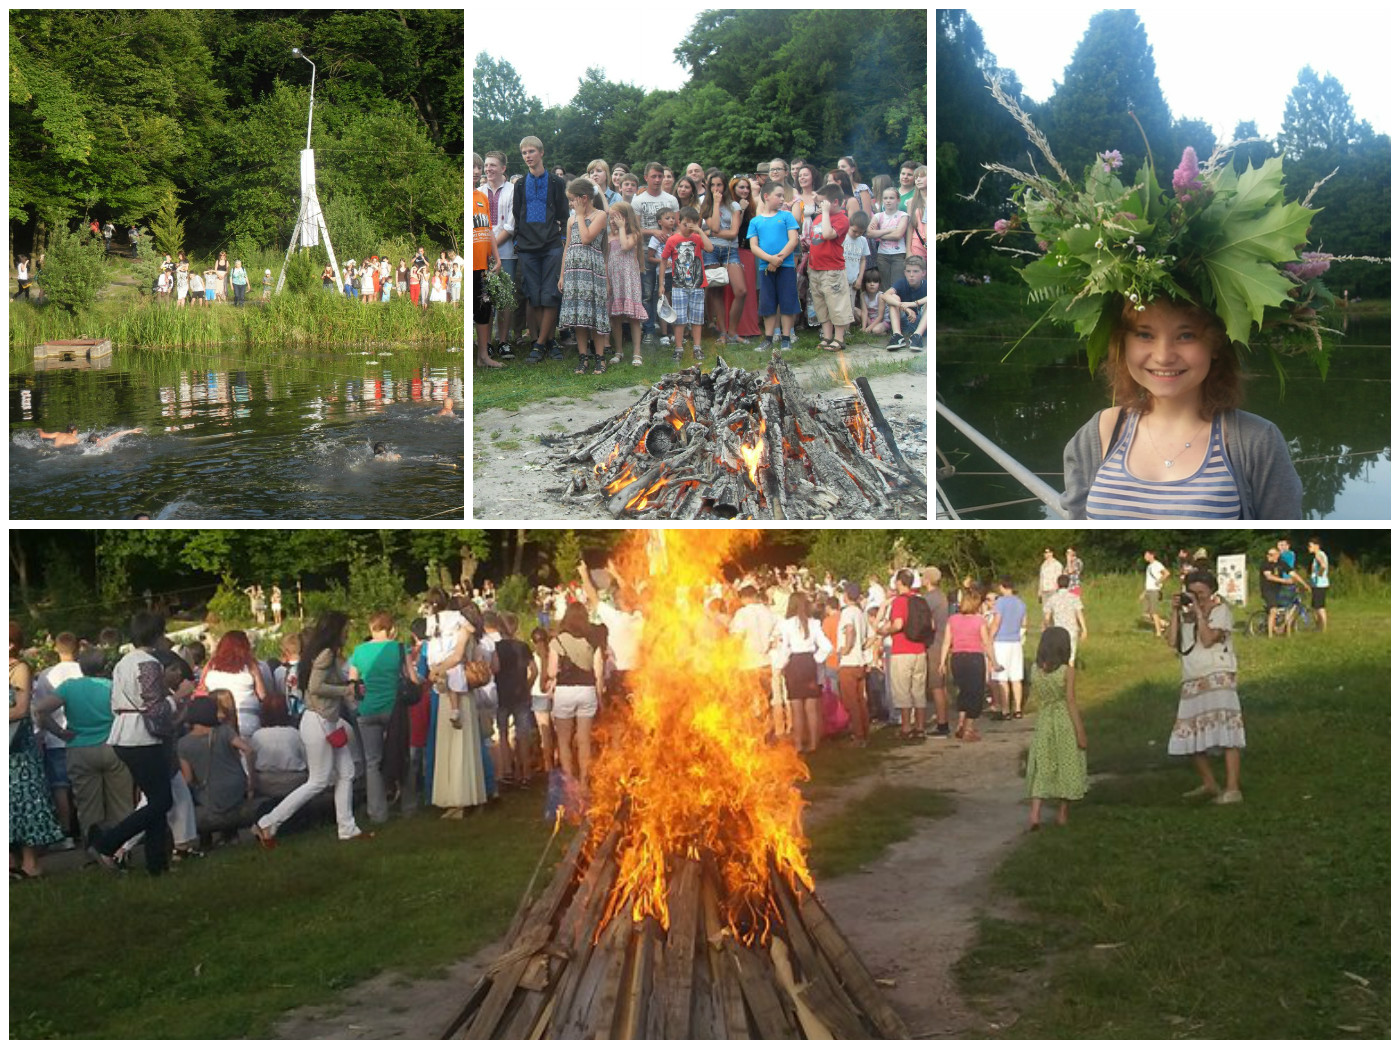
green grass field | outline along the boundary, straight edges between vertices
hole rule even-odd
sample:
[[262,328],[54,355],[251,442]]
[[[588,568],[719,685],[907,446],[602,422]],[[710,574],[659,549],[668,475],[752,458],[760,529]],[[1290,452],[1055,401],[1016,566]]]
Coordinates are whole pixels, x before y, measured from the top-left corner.
[[[505,932],[551,835],[542,813],[543,795],[514,793],[463,822],[439,820],[435,809],[380,827],[374,841],[342,845],[329,824],[283,837],[279,848],[267,854],[248,843],[187,862],[161,880],[138,872],[116,878],[94,869],[53,873],[38,882],[13,886],[10,895],[10,1037],[165,1038],[267,1037],[280,1014],[299,1006],[330,1003],[336,994],[386,970],[410,979],[439,975],[447,965],[495,941]],[[913,831],[915,820],[946,814],[951,803],[930,791],[888,790],[876,799],[882,818],[873,822],[856,819],[855,805],[835,812],[810,832],[812,863],[824,877],[858,868]],[[862,752],[833,746],[820,753],[808,790],[827,791],[856,778]],[[572,833],[566,827],[549,854],[557,860]],[[551,875],[546,863],[537,892]]]
[[1177,704],[1179,662],[1166,645],[1135,624],[1137,579],[1091,581],[1085,595],[1090,633],[1079,690],[1089,741],[1090,773],[1099,776],[1085,801],[1071,808],[1070,826],[1029,837],[996,874],[996,894],[1014,905],[985,918],[979,943],[959,966],[965,992],[995,1015],[1018,1017],[998,1033],[1011,1038],[1273,1037],[1282,1038],[1388,1037],[1390,1000],[1390,592],[1374,582],[1333,598],[1331,632],[1275,640],[1236,637],[1248,746],[1243,756],[1244,805],[1223,808],[1179,799],[1196,781],[1187,760],[1168,758],[1165,747]]
[[[576,346],[572,343],[562,344],[565,360],[530,364],[523,360],[530,347],[516,347],[517,359],[501,369],[475,368],[472,402],[477,413],[491,409],[515,410],[523,405],[553,397],[583,397],[597,390],[651,385],[667,374],[692,365],[689,345],[679,364],[673,360],[671,348],[644,345],[642,352],[643,366],[632,367],[630,342],[624,347],[621,364],[610,365],[604,375],[577,376],[572,373],[578,362]],[[732,366],[755,370],[766,366],[768,356],[754,352],[762,339],[754,337],[748,346],[717,346],[707,328],[702,345],[705,355],[704,368],[708,371],[715,366],[717,352]],[[846,358],[851,378],[926,369],[925,352],[902,350],[877,360],[858,363]],[[817,381],[806,384],[815,391],[840,383],[836,354],[817,348],[819,333],[804,332],[795,338],[792,349],[783,355],[789,366],[821,359],[829,360],[833,375],[828,382]],[[848,336],[848,345],[884,347],[888,338],[857,335]]]

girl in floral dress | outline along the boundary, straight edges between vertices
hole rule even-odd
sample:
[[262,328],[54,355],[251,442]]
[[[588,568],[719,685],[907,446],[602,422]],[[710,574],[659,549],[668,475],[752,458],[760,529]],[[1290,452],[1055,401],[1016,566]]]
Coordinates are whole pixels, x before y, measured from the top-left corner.
[[606,238],[607,213],[595,204],[596,185],[581,177],[569,183],[566,191],[572,212],[566,233],[567,246],[562,259],[558,285],[563,297],[558,325],[574,328],[580,360],[574,374],[589,374],[588,342],[590,329],[592,334],[594,374],[602,375],[606,369],[604,354],[606,339],[611,333],[608,294]]
[[[1210,571],[1196,570],[1185,576],[1185,593],[1174,596],[1167,638],[1181,656],[1182,684],[1177,716],[1168,745],[1169,755],[1191,755],[1202,783],[1184,795],[1187,799],[1212,798],[1218,805],[1243,802],[1240,786],[1240,752],[1245,746],[1245,732],[1237,688],[1237,661],[1231,638],[1234,613],[1217,597],[1217,579]],[[1225,790],[1221,791],[1211,768],[1210,755],[1223,751],[1226,776]]]
[[611,363],[620,363],[622,323],[629,319],[633,346],[632,366],[641,366],[641,322],[648,316],[642,299],[641,270],[643,246],[639,221],[632,206],[619,200],[608,211],[609,247],[607,265],[607,278],[609,290],[608,312],[611,318],[614,354]]
[[1031,799],[1030,830],[1038,830],[1043,800],[1051,799],[1059,801],[1057,824],[1067,824],[1069,802],[1083,798],[1088,788],[1086,753],[1087,741],[1081,717],[1076,703],[1074,669],[1070,664],[1070,636],[1063,627],[1049,627],[1042,633],[1037,654],[1033,684],[1038,710],[1034,735],[1027,761],[1027,796]]

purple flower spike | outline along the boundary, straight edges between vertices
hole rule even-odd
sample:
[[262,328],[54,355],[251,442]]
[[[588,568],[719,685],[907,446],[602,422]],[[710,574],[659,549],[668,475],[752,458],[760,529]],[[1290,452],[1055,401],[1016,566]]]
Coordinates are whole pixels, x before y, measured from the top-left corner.
[[1328,270],[1333,257],[1329,254],[1320,252],[1302,252],[1300,256],[1300,262],[1285,263],[1282,268],[1303,283],[1320,276]]
[[1173,172],[1172,181],[1173,187],[1179,199],[1190,200],[1189,191],[1203,189],[1203,184],[1199,178],[1199,163],[1194,148],[1189,146],[1184,149],[1179,167]]
[[1000,235],[1007,233],[1009,229],[1009,221],[1005,219],[999,219],[994,224],[994,231]]
[[1120,151],[1115,150],[1111,150],[1098,155],[1100,160],[1104,162],[1104,172],[1108,173],[1121,167],[1122,163],[1122,156]]

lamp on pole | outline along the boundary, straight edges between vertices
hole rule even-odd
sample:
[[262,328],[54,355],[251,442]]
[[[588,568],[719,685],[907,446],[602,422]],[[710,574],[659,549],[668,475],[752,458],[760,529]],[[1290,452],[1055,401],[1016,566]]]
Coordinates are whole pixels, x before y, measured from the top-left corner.
[[291,52],[309,63],[312,67],[311,92],[308,113],[307,150],[311,148],[312,110],[314,106],[314,90],[316,71],[315,63],[310,60],[299,48],[294,47]]

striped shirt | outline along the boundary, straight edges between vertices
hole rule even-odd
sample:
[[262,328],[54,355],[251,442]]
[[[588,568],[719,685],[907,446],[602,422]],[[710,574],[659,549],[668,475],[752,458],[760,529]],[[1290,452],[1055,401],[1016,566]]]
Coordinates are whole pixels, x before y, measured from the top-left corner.
[[1089,490],[1086,506],[1086,519],[1190,518],[1199,519],[1240,519],[1242,514],[1238,485],[1225,455],[1221,419],[1217,414],[1212,421],[1209,447],[1202,466],[1191,476],[1177,481],[1146,481],[1133,476],[1127,468],[1127,458],[1136,430],[1139,414],[1129,410],[1121,435],[1100,467]]

